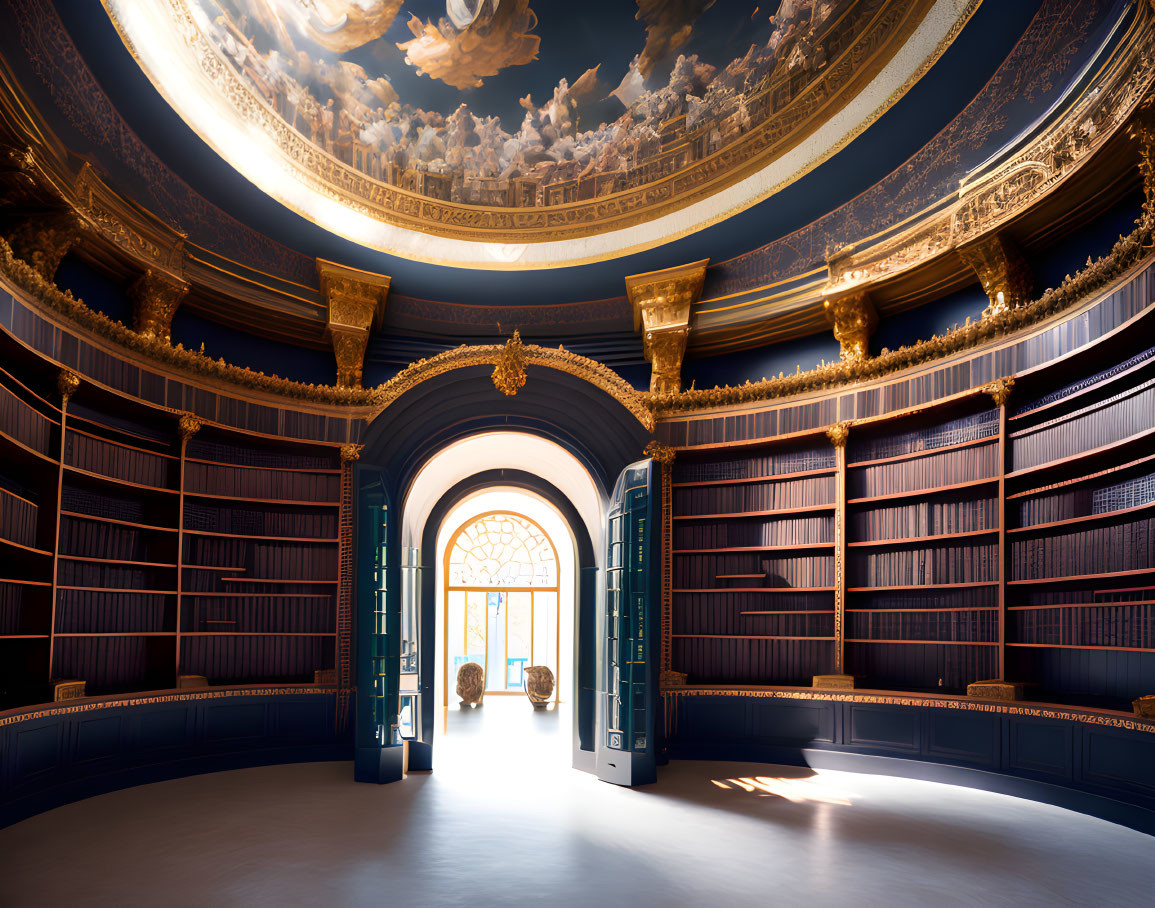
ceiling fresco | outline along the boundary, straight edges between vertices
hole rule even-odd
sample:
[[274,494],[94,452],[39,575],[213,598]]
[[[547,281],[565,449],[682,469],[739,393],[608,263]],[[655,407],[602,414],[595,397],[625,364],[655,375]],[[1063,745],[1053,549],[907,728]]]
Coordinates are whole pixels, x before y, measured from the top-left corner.
[[[814,166],[885,109],[926,68],[978,4],[972,0],[677,0],[559,4],[533,0],[111,0],[103,0],[116,26],[146,74],[201,137],[268,193],[342,236],[407,257],[475,267],[544,267],[595,260],[632,251],[656,221],[723,193],[717,204],[675,219],[641,242],[643,248],[700,228],[752,203]],[[526,256],[528,245],[586,238],[617,231],[613,240]],[[743,191],[725,193],[808,141],[808,151]],[[814,136],[859,95],[868,95],[861,111],[828,138]],[[874,81],[917,33],[916,47],[880,89]],[[463,241],[466,248],[425,243],[412,234]],[[350,217],[335,216],[309,194],[343,205]],[[400,228],[403,234],[370,228],[366,220]]]

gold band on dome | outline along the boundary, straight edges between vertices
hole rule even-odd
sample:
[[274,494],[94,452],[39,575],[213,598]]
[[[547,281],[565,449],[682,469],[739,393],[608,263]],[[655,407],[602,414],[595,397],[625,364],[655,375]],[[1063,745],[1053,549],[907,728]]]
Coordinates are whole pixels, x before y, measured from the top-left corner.
[[[165,0],[163,13],[149,13],[127,0],[102,0],[126,47],[165,98],[203,140],[278,201],[340,236],[405,258],[437,264],[488,270],[529,270],[598,262],[651,248],[705,228],[767,198],[832,156],[882,115],[935,63],[976,10],[981,0],[960,5],[939,0],[886,0],[843,51],[797,95],[741,137],[683,168],[636,187],[590,199],[530,207],[488,207],[436,199],[375,179],[344,162],[299,134],[222,56],[222,52],[201,30],[187,0]],[[178,36],[184,59],[173,63],[166,81],[149,64],[149,47],[138,45],[137,22],[163,15],[169,35]],[[220,99],[213,119],[237,127],[219,133],[194,120],[178,103],[182,87],[194,78]],[[278,166],[245,169],[241,161],[261,158],[250,144],[248,155],[229,154],[241,136],[260,136],[260,150],[272,152]],[[810,141],[838,115],[840,135],[825,144]],[[767,178],[767,168],[788,154],[797,156]],[[560,248],[526,256],[526,249],[560,243]],[[920,47],[899,58],[917,35]],[[650,226],[653,236],[640,236],[636,230]],[[685,212],[658,227],[656,220]],[[589,242],[595,237],[611,233],[614,238]]]

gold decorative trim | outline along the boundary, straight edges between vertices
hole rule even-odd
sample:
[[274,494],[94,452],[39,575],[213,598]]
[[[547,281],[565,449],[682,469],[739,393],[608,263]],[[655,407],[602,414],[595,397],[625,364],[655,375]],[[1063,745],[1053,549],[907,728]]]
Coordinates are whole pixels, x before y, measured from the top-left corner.
[[495,366],[491,378],[496,389],[507,396],[515,396],[527,381],[525,366],[526,362],[525,348],[521,340],[519,331],[515,329],[513,336],[507,341]]
[[[651,433],[655,425],[654,417],[646,405],[647,395],[634,389],[626,380],[604,364],[567,350],[562,346],[550,348],[529,344],[523,346],[526,365],[555,369],[586,381],[613,397]],[[505,345],[463,345],[411,365],[371,392],[371,402],[376,408],[373,419],[402,396],[422,382],[461,368],[498,364],[505,352]]]
[[1130,717],[1121,713],[1117,715],[1079,711],[1072,709],[1036,706],[999,701],[972,700],[964,697],[948,698],[919,697],[911,695],[824,691],[809,689],[755,689],[693,688],[687,687],[662,691],[669,697],[716,696],[733,696],[760,699],[804,700],[827,702],[840,702],[950,709],[962,711],[1028,716],[1034,718],[1057,719],[1155,734],[1155,722]]
[[878,315],[867,291],[860,290],[828,298],[823,301],[823,307],[835,338],[839,342],[841,360],[847,362],[861,362],[869,357],[869,340],[878,323]]
[[676,457],[676,450],[655,440],[651,440],[645,447],[643,451],[643,455],[652,459],[663,466],[672,465]]
[[84,703],[69,706],[14,710],[0,714],[0,727],[52,717],[113,708],[130,707],[196,700],[223,699],[240,696],[268,696],[304,694],[334,696],[333,689],[309,687],[268,687],[201,690],[191,693],[177,693],[146,696],[135,696],[118,699],[102,700],[90,700]]
[[360,444],[348,443],[341,446],[339,451],[342,464],[351,464],[359,459],[364,446]]
[[826,431],[826,435],[830,443],[837,449],[844,449],[848,441],[850,428],[853,426],[853,420],[847,420],[829,426]]
[[691,308],[700,297],[709,260],[705,259],[693,263],[625,277],[628,298],[633,307],[634,329],[643,331],[643,353],[652,368],[650,390],[655,393],[677,392],[681,387],[681,366],[690,335]]

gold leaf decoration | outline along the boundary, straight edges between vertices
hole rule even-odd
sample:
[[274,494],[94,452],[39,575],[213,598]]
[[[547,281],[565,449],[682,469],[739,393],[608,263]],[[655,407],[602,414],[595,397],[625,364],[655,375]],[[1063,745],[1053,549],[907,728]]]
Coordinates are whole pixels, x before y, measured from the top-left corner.
[[507,342],[492,374],[492,380],[496,388],[507,396],[515,396],[526,383],[526,352],[517,329]]

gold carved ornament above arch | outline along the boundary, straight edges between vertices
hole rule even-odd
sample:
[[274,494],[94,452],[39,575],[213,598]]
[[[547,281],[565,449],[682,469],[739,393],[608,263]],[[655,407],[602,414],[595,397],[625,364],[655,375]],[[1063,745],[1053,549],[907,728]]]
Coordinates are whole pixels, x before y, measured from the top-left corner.
[[[411,364],[391,379],[370,392],[374,409],[367,421],[372,422],[393,403],[423,382],[459,369],[489,365],[497,368],[506,366],[511,346],[516,343],[518,363],[521,367],[534,366],[554,369],[585,381],[607,394],[629,411],[648,432],[654,432],[655,418],[647,404],[649,395],[636,389],[616,372],[604,364],[561,347],[549,348],[534,344],[522,344],[519,337],[504,345],[463,345]],[[496,389],[509,396],[508,391],[495,381]]]

